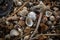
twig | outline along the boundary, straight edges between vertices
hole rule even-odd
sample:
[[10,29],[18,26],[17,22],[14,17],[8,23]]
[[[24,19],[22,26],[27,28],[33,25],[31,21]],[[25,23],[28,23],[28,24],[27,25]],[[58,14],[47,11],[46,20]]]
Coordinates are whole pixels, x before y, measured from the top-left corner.
[[39,27],[39,25],[41,21],[42,15],[44,13],[40,13],[40,15],[38,21],[36,28],[34,32],[31,36],[29,40],[33,39],[32,38],[36,33]]
[[60,36],[60,34],[40,34],[35,37],[31,39],[37,39],[38,37],[42,35],[51,36]]

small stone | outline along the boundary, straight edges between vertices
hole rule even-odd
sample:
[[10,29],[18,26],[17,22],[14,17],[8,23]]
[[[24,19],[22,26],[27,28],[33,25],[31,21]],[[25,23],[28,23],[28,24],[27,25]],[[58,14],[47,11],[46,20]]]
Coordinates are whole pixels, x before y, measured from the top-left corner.
[[17,5],[20,6],[22,5],[22,2],[17,2]]

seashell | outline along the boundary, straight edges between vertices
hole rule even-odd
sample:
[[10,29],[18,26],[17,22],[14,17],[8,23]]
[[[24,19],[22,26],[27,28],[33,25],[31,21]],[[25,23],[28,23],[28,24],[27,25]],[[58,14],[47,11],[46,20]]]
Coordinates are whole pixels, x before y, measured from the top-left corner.
[[13,29],[10,31],[10,36],[18,36],[19,34],[19,32],[17,30]]
[[22,2],[18,1],[17,4],[17,6],[21,6],[22,4]]
[[27,10],[27,7],[23,7],[23,10]]
[[21,20],[17,23],[21,26],[25,26],[25,22]]
[[50,21],[54,21],[55,19],[55,17],[54,16],[50,16],[49,20],[50,18]]
[[5,34],[5,39],[8,38],[10,39],[10,35],[8,33],[6,36]]
[[39,8],[39,11],[42,11],[46,9],[46,8],[45,4],[41,1],[40,2],[38,5],[31,7],[31,10],[33,10],[37,8]]
[[52,12],[48,11],[46,11],[45,14],[48,18],[49,17],[52,15]]
[[36,19],[36,13],[34,12],[30,12],[28,15],[28,17],[35,21]]
[[48,26],[49,25],[52,25],[52,22],[51,21],[47,21]]
[[11,24],[7,21],[5,21],[7,25]]
[[22,29],[20,28],[17,29],[19,30],[17,31],[22,32]]
[[26,16],[28,14],[28,10],[23,9],[23,10],[18,12],[18,15],[22,16]]
[[24,40],[28,40],[30,35],[28,35],[24,37]]
[[60,9],[56,7],[52,8],[56,11]]
[[13,0],[13,2],[14,2],[16,6],[21,6],[22,4],[23,3],[17,0]]
[[30,27],[33,25],[33,22],[31,18],[27,17],[26,20],[26,25]]

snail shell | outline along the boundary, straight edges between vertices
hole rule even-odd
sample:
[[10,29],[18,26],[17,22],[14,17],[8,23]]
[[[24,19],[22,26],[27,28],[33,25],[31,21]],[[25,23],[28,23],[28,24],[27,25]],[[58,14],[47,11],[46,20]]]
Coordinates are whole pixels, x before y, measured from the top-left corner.
[[30,27],[33,25],[33,22],[31,18],[27,17],[26,20],[26,25]]

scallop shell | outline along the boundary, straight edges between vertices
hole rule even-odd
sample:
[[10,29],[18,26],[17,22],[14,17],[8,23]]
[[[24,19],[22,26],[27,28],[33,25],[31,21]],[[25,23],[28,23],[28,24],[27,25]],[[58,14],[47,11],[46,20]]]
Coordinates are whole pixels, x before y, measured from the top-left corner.
[[28,10],[23,9],[23,10],[18,12],[18,15],[22,16],[26,16],[28,14]]

